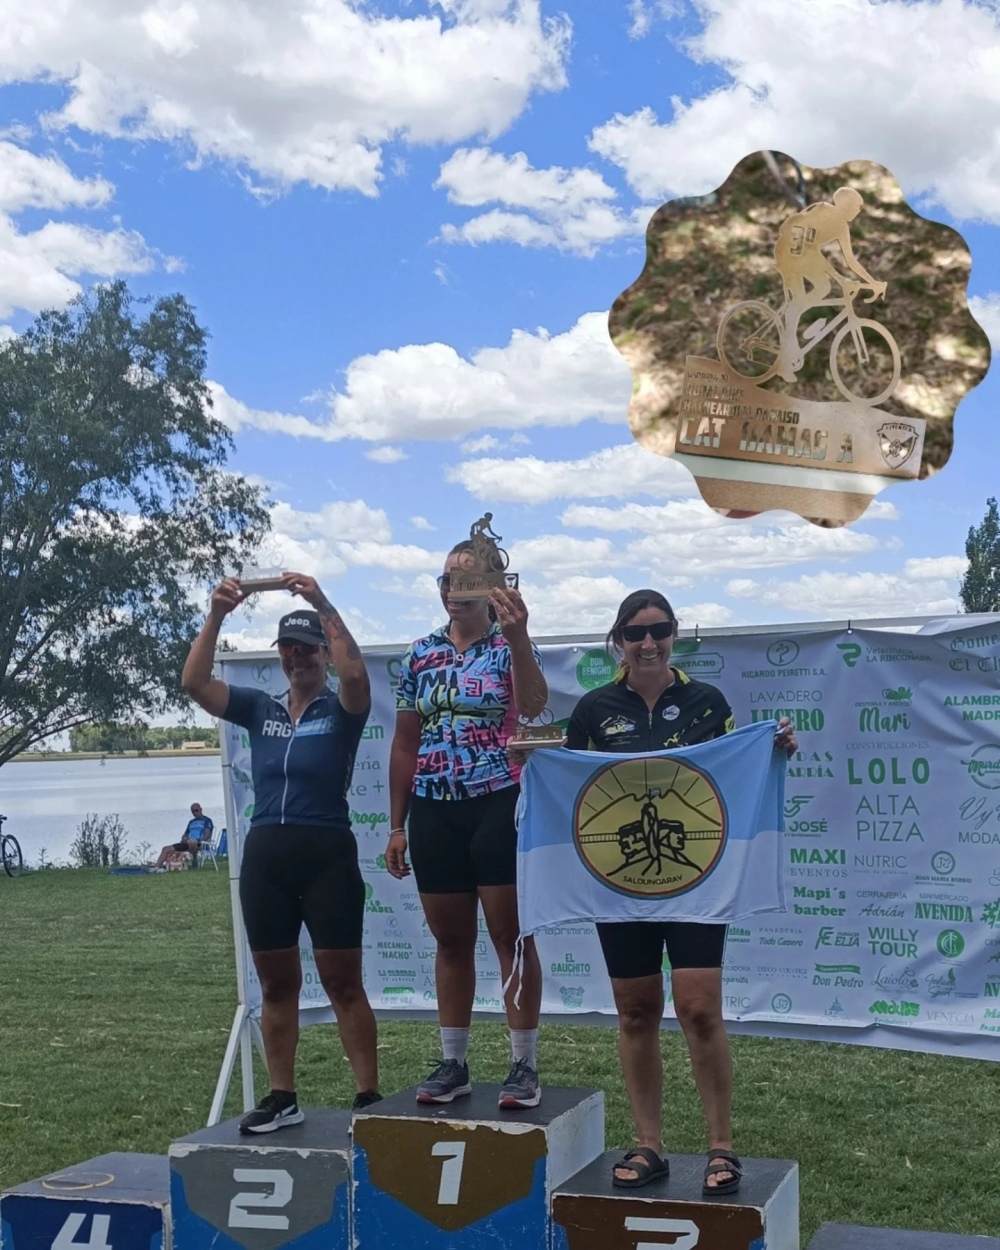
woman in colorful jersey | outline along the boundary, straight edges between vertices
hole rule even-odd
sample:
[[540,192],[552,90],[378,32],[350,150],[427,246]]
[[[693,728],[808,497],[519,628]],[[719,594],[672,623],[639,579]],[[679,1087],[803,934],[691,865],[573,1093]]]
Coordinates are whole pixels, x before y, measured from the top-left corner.
[[[427,922],[437,944],[435,974],[443,1058],[417,1092],[420,1103],[444,1103],[471,1092],[467,1051],[475,988],[475,957],[480,901],[505,984],[512,973],[519,930],[516,899],[516,832],[514,820],[520,770],[509,761],[505,747],[521,715],[531,720],[545,708],[547,686],[527,630],[528,611],[517,591],[497,589],[487,599],[457,600],[450,596],[451,577],[458,568],[466,571],[474,545],[466,540],[452,549],[438,583],[449,624],[414,642],[403,659],[397,694],[397,717],[390,762],[391,832],[386,852],[387,869],[396,879],[408,875],[407,848]],[[526,945],[517,1005],[513,985],[505,998],[514,1061],[498,1102],[505,1109],[536,1106],[540,1099],[536,1054],[542,975],[533,942]]]
[[[688,1046],[693,1073],[706,1119],[709,1147],[703,1185],[705,1194],[732,1194],[740,1184],[743,1166],[731,1147],[732,1068],[729,1045],[722,1014],[722,966],[727,928],[719,923],[629,922],[596,925],[619,1014],[619,1051],[636,1130],[637,1146],[612,1168],[615,1187],[636,1188],[669,1174],[669,1164],[661,1156],[662,1059],[659,1039],[664,1003],[662,967],[664,946],[669,957],[674,1008]],[[678,623],[668,600],[655,590],[639,590],[625,597],[607,639],[622,664],[613,682],[583,695],[568,722],[566,745],[569,749],[639,754],[698,743],[722,736],[735,726],[731,708],[717,687],[692,679],[669,663]],[[781,721],[775,747],[793,753],[798,748],[788,720]]]
[[[357,747],[371,708],[369,680],[361,653],[342,619],[313,578],[292,572],[282,575],[286,588],[313,606],[287,613],[279,623],[277,647],[289,690],[280,697],[249,687],[231,687],[211,675],[221,622],[244,598],[238,580],[226,579],[213,591],[208,619],[192,647],[181,678],[184,689],[209,714],[243,726],[250,737],[255,806],[240,865],[240,900],[246,933],[263,993],[261,1024],[271,1089],[239,1125],[242,1133],[264,1133],[304,1120],[296,1099],[294,1074],[301,972],[298,942],[303,922],[311,937],[317,971],[331,1002],[358,1091],[355,1108],[379,1101],[375,1020],[362,983],[362,933],[365,893],[346,799]],[[340,682],[336,693],[326,682],[331,663]]]

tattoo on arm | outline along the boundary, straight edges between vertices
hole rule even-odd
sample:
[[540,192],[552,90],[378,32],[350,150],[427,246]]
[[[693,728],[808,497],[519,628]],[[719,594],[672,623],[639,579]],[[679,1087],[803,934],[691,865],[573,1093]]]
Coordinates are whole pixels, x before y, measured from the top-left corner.
[[320,614],[332,641],[344,641],[347,658],[353,661],[362,659],[361,651],[341,617],[332,605],[326,604],[321,610]]

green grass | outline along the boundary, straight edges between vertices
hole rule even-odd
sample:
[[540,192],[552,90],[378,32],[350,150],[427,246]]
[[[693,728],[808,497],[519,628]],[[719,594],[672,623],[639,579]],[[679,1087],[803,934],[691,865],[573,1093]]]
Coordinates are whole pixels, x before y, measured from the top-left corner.
[[[95,871],[50,871],[0,883],[0,1187],[114,1150],[164,1152],[170,1140],[204,1125],[236,1003],[226,875],[203,871],[130,878]],[[1000,1068],[985,1062],[755,1038],[736,1038],[736,1147],[745,1155],[797,1158],[801,1167],[803,1245],[822,1221],[996,1235],[1000,1226],[1000,1189],[995,1172],[1000,1150]],[[630,1121],[622,1090],[613,1030],[563,1026],[543,1029],[539,1064],[548,1085],[594,1085],[606,1090],[608,1146],[630,1142]],[[312,1026],[302,1034],[298,1087],[304,1104],[348,1105],[354,1090],[332,1026]],[[681,1038],[670,1031],[662,1037],[666,1069],[665,1135],[669,1150],[688,1153],[703,1149],[701,1119]],[[415,1084],[437,1054],[436,1029],[427,1023],[383,1025],[380,1040],[384,1092]],[[508,1062],[505,1030],[493,1024],[475,1026],[472,1058],[474,1073],[500,1080]],[[239,1110],[232,1094],[228,1114]]]

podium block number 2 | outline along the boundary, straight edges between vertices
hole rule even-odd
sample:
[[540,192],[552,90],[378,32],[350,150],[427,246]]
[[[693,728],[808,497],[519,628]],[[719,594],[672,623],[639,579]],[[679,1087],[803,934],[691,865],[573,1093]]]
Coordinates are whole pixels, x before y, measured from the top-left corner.
[[87,1217],[84,1213],[75,1212],[68,1216],[52,1243],[52,1250],[113,1250],[108,1240],[110,1224],[110,1216],[105,1214],[96,1214],[92,1216],[90,1241],[76,1241],[75,1238]]
[[659,1240],[651,1241],[642,1240],[636,1243],[634,1250],[691,1250],[698,1245],[699,1229],[692,1221],[681,1219],[634,1217],[625,1218],[625,1229],[632,1232],[658,1234],[672,1234],[674,1238],[670,1241]]
[[437,1142],[432,1147],[431,1152],[432,1156],[443,1158],[437,1201],[439,1205],[457,1205],[459,1201],[459,1194],[466,1147],[466,1142]]
[[[254,1169],[236,1168],[233,1172],[233,1180],[240,1184],[249,1183],[272,1186],[270,1190],[250,1190],[239,1192],[231,1199],[228,1222],[230,1228],[241,1228],[289,1230],[289,1221],[287,1215],[263,1214],[251,1208],[268,1208],[273,1209],[286,1207],[292,1199],[293,1189],[293,1180],[290,1174],[282,1169]],[[53,1250],[68,1250],[68,1248],[53,1247]],[[100,1250],[96,1246],[90,1250]]]

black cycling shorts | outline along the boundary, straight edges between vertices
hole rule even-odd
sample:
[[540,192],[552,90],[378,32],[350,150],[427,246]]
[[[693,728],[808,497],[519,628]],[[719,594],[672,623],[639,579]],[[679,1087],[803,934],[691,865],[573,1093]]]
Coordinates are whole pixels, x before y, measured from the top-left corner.
[[672,969],[713,969],[722,967],[727,931],[726,924],[630,921],[619,923],[598,923],[596,927],[610,977],[614,979],[630,979],[661,975],[665,946]]
[[408,825],[409,856],[419,892],[435,894],[475,892],[480,886],[513,886],[516,882],[516,846],[515,810],[520,790],[518,785],[512,785],[483,795],[464,799],[434,799],[413,795],[411,802]]
[[298,945],[301,926],[304,922],[315,949],[326,950],[361,948],[366,888],[359,868],[356,839],[349,828],[335,829],[290,825],[267,825],[250,828],[243,851],[239,883],[241,907],[250,949],[255,952],[285,949]]

